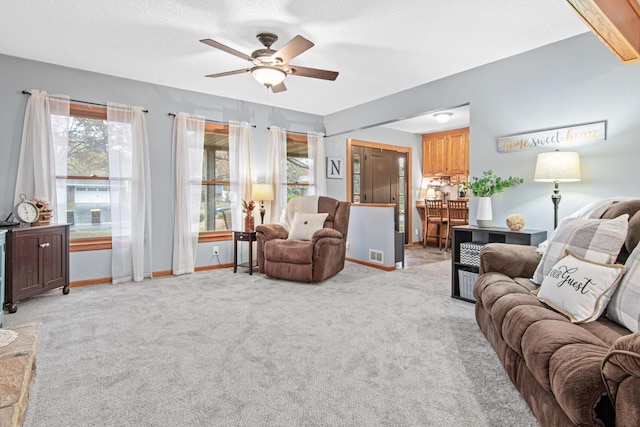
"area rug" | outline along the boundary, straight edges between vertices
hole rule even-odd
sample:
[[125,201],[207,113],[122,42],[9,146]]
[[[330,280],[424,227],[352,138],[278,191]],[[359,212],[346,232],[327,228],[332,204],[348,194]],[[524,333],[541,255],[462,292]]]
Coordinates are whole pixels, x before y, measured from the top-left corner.
[[68,296],[53,291],[22,302],[17,313],[5,316],[7,325],[43,322],[37,355],[38,373],[32,389],[25,426],[443,426],[536,426],[536,421],[507,378],[497,358],[475,324],[472,304],[450,298],[450,263],[445,262],[387,272],[351,263],[339,275],[321,284],[304,284],[277,280],[227,269],[113,285],[96,285],[72,289]]

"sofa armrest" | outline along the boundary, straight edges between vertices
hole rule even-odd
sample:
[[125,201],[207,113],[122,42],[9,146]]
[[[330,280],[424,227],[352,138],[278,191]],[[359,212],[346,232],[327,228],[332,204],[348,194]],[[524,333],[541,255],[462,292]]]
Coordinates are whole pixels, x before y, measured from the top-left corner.
[[489,243],[484,246],[480,253],[480,274],[491,272],[497,272],[502,273],[512,278],[521,277],[531,278],[541,258],[540,254],[536,252],[536,247],[530,246],[500,243]]
[[638,391],[640,387],[640,333],[634,333],[619,338],[610,349],[602,364],[602,375],[611,401],[616,411],[616,425],[640,425],[640,395]]
[[288,233],[285,228],[278,224],[262,224],[257,226],[256,227],[256,232],[262,234],[265,241],[275,239],[285,239],[288,237]]
[[334,229],[330,228],[322,228],[314,233],[312,237],[312,241],[315,245],[320,239],[328,237],[340,239],[342,240],[345,237],[340,232]]

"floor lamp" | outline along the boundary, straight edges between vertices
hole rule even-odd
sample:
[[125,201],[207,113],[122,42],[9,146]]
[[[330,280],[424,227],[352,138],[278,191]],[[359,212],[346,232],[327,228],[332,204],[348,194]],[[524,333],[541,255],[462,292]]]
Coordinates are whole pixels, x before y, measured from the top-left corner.
[[534,181],[545,182],[554,182],[554,190],[551,197],[554,207],[554,230],[558,226],[558,208],[561,198],[559,187],[559,182],[575,182],[581,180],[579,153],[575,152],[561,152],[555,149],[555,151],[538,154],[536,164],[534,176]]
[[261,224],[264,224],[265,208],[264,201],[269,201],[274,200],[273,186],[270,184],[260,183],[262,184],[254,184],[252,187],[252,199],[260,201],[260,208]]

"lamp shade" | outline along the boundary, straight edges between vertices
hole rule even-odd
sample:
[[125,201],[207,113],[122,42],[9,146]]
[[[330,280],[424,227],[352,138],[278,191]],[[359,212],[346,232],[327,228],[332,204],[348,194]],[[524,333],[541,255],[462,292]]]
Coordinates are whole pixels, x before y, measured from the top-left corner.
[[285,80],[286,74],[284,71],[278,68],[266,66],[258,66],[250,70],[254,78],[260,83],[268,87],[274,86],[279,84]]
[[252,187],[252,199],[262,201],[269,200],[274,200],[274,196],[273,187],[271,184],[266,184],[263,183],[259,184],[254,184]]
[[579,152],[563,152],[556,150],[557,151],[542,153],[538,154],[536,164],[534,176],[534,181],[549,182],[573,182],[581,180]]

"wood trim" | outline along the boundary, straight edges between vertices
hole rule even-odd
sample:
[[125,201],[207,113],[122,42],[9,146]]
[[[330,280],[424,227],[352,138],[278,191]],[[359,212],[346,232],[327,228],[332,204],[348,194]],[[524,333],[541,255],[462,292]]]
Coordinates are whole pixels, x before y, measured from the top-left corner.
[[210,231],[206,232],[199,232],[198,243],[210,242],[229,241],[233,239],[232,231]]
[[395,207],[395,205],[393,204],[373,203],[353,203],[352,206],[359,207],[357,206],[368,207]]
[[163,271],[153,272],[153,278],[160,277],[169,276],[173,275],[172,270],[167,270]]
[[96,285],[98,284],[111,283],[113,278],[109,277],[108,278],[92,279],[88,280],[84,280],[72,282],[69,285],[69,287],[78,287],[90,285]]
[[228,135],[229,131],[229,125],[226,124],[210,122],[206,121],[204,131],[205,129],[205,133],[214,134],[224,135]]
[[70,116],[75,117],[103,120],[107,119],[107,106],[101,106],[89,105],[70,102]]
[[[84,280],[77,281],[69,283],[69,287],[80,287],[84,286],[111,283],[113,278],[108,277],[107,278],[103,278]],[[233,267],[232,263],[227,264],[214,265],[197,267],[195,269],[196,272],[203,271],[219,269],[224,268],[228,268]],[[173,276],[172,270],[165,270],[163,271],[153,272],[153,276],[151,279],[159,277]]]
[[574,9],[591,29],[594,34],[624,63],[634,62],[640,60],[640,4],[635,0],[566,0]]
[[308,144],[307,134],[290,133],[287,133],[286,142],[304,144]]
[[98,250],[108,250],[112,249],[112,241],[111,237],[100,237],[98,238],[85,238],[71,239],[69,245],[69,252],[78,252]]
[[225,264],[213,265],[196,267],[195,270],[196,272],[213,270],[233,267],[233,263],[227,263],[229,264]]
[[393,267],[388,267],[375,264],[355,259],[349,258],[347,256],[346,260],[352,262],[363,265],[379,269],[386,271],[392,271],[396,270],[395,266]]
[[413,217],[413,194],[412,156],[413,149],[411,147],[397,146],[388,144],[352,139],[347,137],[346,146],[346,155],[347,197],[347,201],[353,203],[352,192],[352,145],[371,148],[379,148],[387,150],[399,152],[407,154],[407,163],[405,166],[405,177],[407,181],[407,193],[405,196],[406,216],[405,229],[405,236],[409,232],[408,244],[412,244],[414,238],[412,217]]

